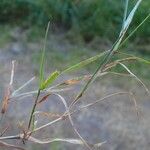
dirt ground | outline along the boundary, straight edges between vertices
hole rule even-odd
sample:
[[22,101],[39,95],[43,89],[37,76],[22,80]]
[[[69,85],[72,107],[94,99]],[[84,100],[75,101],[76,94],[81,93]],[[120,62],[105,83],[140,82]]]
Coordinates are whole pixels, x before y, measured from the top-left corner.
[[[149,118],[150,110],[150,98],[141,85],[136,83],[133,79],[129,78],[119,80],[119,78],[115,76],[107,76],[103,79],[97,79],[91,86],[86,93],[81,99],[80,103],[77,103],[77,107],[82,106],[89,103],[97,100],[109,94],[117,92],[126,92],[132,89],[138,106],[139,117],[137,114],[133,100],[131,100],[127,94],[125,95],[114,96],[91,107],[85,109],[73,115],[73,119],[76,127],[82,136],[90,143],[107,142],[99,149],[106,150],[150,150],[150,116]],[[40,44],[26,44],[27,50],[21,45],[17,45],[15,41],[14,41],[1,48],[0,49],[0,95],[2,100],[4,88],[10,80],[11,60],[17,60],[17,65],[15,73],[14,82],[14,89],[16,89],[35,75],[37,74],[37,70],[38,66],[34,63],[32,61],[31,53],[36,51]],[[10,128],[6,134],[7,135],[12,133],[17,134],[19,130],[17,128],[17,124],[20,122],[24,122],[28,119],[28,115],[31,109],[34,97],[30,97],[25,99],[19,100],[16,99],[16,102],[11,104],[4,120],[3,125],[7,125],[7,121],[11,119]],[[77,138],[77,137],[67,119],[41,132],[34,136],[40,135],[41,138],[51,138],[55,137],[62,138]],[[40,149],[49,150],[83,150],[88,148],[80,146],[76,146],[64,143],[58,143],[43,145],[32,144],[28,143],[25,147],[29,150],[42,150]],[[59,103],[58,99],[54,96],[50,96],[49,101],[42,105],[38,110],[42,110],[48,112],[62,113],[64,109],[63,105]],[[68,92],[61,92],[61,95],[64,96],[68,104],[71,102],[76,93],[80,90],[84,83],[76,86]],[[35,81],[27,87],[29,88],[24,89],[23,92],[34,90],[37,88],[37,82]],[[76,75],[66,75],[59,80],[70,79]],[[63,47],[63,45],[59,45],[56,40],[57,49]],[[39,123],[40,125],[46,120],[42,118]],[[116,80],[120,84],[114,84]],[[2,147],[0,150],[4,150]],[[147,85],[150,87],[148,82]],[[80,73],[78,71],[78,76]],[[88,73],[88,70],[85,72]]]

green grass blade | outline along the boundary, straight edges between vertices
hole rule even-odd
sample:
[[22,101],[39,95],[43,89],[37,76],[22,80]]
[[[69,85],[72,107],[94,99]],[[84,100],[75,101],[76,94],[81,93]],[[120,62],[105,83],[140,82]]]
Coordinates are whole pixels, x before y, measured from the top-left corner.
[[63,73],[60,74],[67,73],[73,71],[78,70],[84,67],[97,60],[106,54],[107,54],[108,51],[104,52],[90,58],[80,62],[68,68],[61,72]]
[[43,83],[44,79],[44,64],[45,58],[46,44],[48,34],[50,23],[49,21],[48,23],[45,35],[44,44],[43,48],[42,53],[40,64],[40,68],[39,79],[39,86],[38,93],[33,106],[30,116],[28,125],[28,129],[30,129],[31,124],[33,129],[34,125],[34,116],[33,115],[35,111],[38,99],[40,95],[41,91],[41,87]]
[[40,84],[39,82],[40,86],[39,84],[40,87],[42,83],[43,83],[44,79],[44,67],[45,55],[46,47],[46,43],[48,35],[49,28],[50,24],[50,22],[48,22],[48,23],[45,35],[44,44],[41,57],[40,66],[40,76],[39,74],[40,78],[39,76]]

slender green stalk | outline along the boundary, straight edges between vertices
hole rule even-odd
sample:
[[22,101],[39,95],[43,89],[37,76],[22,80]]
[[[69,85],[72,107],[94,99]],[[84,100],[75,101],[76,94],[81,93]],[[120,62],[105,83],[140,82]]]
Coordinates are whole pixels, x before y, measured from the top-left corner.
[[33,119],[33,115],[35,111],[37,104],[40,94],[41,90],[38,90],[37,96],[34,103],[30,116],[28,126],[28,130],[29,130]]
[[43,84],[44,80],[44,62],[45,58],[46,44],[47,39],[48,35],[49,28],[50,24],[50,22],[48,22],[48,23],[45,35],[44,44],[42,52],[41,60],[40,67],[40,79],[39,88],[37,94],[37,96],[34,103],[31,113],[29,120],[28,129],[29,130],[33,119],[33,115],[35,111],[39,97],[42,89],[41,88]]

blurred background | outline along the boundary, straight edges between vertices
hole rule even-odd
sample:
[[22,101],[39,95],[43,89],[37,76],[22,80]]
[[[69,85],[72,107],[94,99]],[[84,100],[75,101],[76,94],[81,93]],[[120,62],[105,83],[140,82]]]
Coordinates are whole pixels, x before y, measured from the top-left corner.
[[[117,37],[121,28],[125,0],[69,0],[0,0],[0,87],[0,95],[2,98],[5,86],[9,82],[11,65],[11,60],[17,60],[17,66],[15,75],[14,88],[15,89],[34,76],[38,76],[39,70],[39,61],[41,54],[45,32],[48,21],[50,21],[50,26],[46,48],[46,64],[45,69],[47,74],[57,69],[61,70],[78,62],[85,59],[100,53],[110,48]],[[99,79],[90,88],[83,98],[87,100],[80,103],[83,104],[101,98],[105,95],[120,91],[128,91],[132,89],[134,91],[141,114],[139,120],[134,109],[134,105],[128,96],[118,96],[93,107],[74,116],[75,123],[81,134],[84,138],[92,143],[107,141],[102,147],[103,150],[149,150],[150,144],[150,130],[149,132],[150,122],[149,114],[150,112],[150,99],[141,85],[131,78],[127,77],[120,77],[116,76],[108,75],[103,80]],[[123,46],[120,51],[124,52],[150,60],[150,19],[148,19],[128,41]],[[8,118],[14,119],[14,123],[12,123],[11,132],[17,133],[16,123],[25,119],[30,111],[31,102],[29,99],[24,102],[17,102],[17,105],[12,105],[8,114]],[[138,62],[126,65],[150,88],[150,66]],[[55,130],[56,126],[47,131],[43,131],[43,137],[70,137],[75,137],[71,128],[68,123],[63,123],[58,125],[58,131]],[[150,12],[150,0],[143,1],[136,14],[127,34],[128,35],[137,27]],[[72,146],[60,143],[56,143],[44,146],[44,150],[67,150],[71,149],[76,150],[85,149],[87,148],[76,146]],[[62,80],[74,77],[78,75],[84,75],[93,72],[97,65],[95,63],[82,70],[72,74],[68,74],[59,80]],[[55,101],[56,97],[52,97],[53,102],[43,105],[43,110],[50,111],[63,111],[62,105],[58,110]],[[62,93],[69,102],[78,90],[79,91],[82,85],[74,87],[72,93]],[[28,91],[37,88],[37,81],[24,90]],[[43,149],[43,146],[37,145],[30,145],[28,149]],[[134,7],[136,0],[129,1],[129,11]],[[26,109],[23,111],[22,110],[26,105]],[[22,112],[16,114],[16,111]],[[119,67],[116,71],[120,71]]]

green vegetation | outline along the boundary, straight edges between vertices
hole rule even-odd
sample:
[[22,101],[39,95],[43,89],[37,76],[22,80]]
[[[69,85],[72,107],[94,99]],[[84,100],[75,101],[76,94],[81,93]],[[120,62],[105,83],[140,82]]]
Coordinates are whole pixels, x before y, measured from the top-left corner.
[[[9,22],[14,24],[19,23],[24,26],[37,25],[43,27],[49,20],[59,28],[63,28],[65,30],[72,30],[77,33],[81,35],[87,42],[93,39],[95,36],[106,37],[112,41],[117,37],[119,31],[120,31],[123,14],[124,1],[122,0],[109,1],[103,0],[48,0],[9,0],[0,0],[0,11],[1,9],[0,18],[0,22],[7,23]],[[143,19],[143,18],[147,16],[149,12],[150,1],[142,1],[140,8],[136,13],[135,21],[132,24],[132,26],[129,32],[135,28]],[[143,26],[143,28],[139,29],[135,35],[142,39],[147,39],[150,34],[149,21],[147,21]],[[132,0],[129,5],[129,10],[135,4],[136,0]]]

